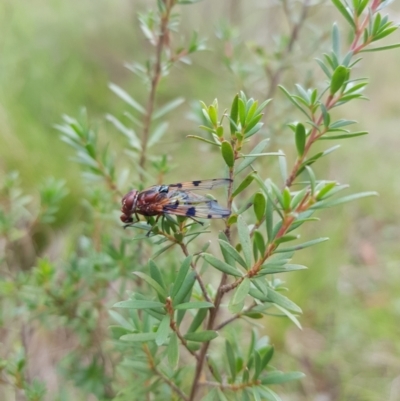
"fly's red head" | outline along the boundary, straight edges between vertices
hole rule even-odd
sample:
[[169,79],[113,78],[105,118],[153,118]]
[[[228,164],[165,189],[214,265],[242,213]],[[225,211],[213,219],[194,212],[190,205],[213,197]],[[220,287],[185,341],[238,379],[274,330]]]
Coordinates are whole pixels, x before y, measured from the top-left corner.
[[121,201],[122,205],[121,212],[123,213],[120,217],[121,221],[124,223],[129,223],[133,222],[132,214],[135,212],[138,192],[137,190],[132,190],[123,197]]

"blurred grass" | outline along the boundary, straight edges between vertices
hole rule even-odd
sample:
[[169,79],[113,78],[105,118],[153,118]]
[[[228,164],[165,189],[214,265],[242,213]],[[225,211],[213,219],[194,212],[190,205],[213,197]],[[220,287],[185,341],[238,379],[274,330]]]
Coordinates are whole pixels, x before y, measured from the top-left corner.
[[[360,129],[368,129],[371,135],[342,143],[342,148],[321,163],[319,175],[351,184],[351,191],[377,190],[381,196],[338,207],[319,215],[322,221],[311,227],[302,237],[329,236],[332,240],[299,254],[297,262],[310,266],[310,270],[295,273],[288,277],[291,297],[303,308],[304,315],[301,320],[304,330],[300,332],[285,321],[272,320],[266,325],[274,343],[283,350],[277,363],[307,372],[308,378],[299,392],[286,385],[287,400],[323,400],[396,401],[400,399],[395,379],[400,373],[400,272],[400,211],[399,206],[400,187],[398,150],[400,146],[399,79],[400,51],[366,54],[359,74],[371,76],[371,85],[366,89],[371,102],[357,102],[340,117],[358,120]],[[40,181],[50,175],[67,180],[72,192],[68,200],[72,207],[64,215],[72,217],[79,201],[81,183],[77,166],[70,161],[71,151],[59,138],[53,127],[63,113],[76,116],[81,106],[86,106],[90,117],[102,132],[104,141],[119,144],[118,134],[102,119],[105,113],[123,114],[124,106],[108,89],[108,82],[115,82],[134,95],[137,100],[143,101],[146,89],[123,66],[124,61],[145,60],[145,45],[136,23],[136,13],[154,2],[147,1],[75,0],[67,2],[56,0],[3,0],[0,5],[0,174],[13,169],[19,169],[26,191],[33,192]],[[159,104],[178,96],[185,96],[188,101],[181,109],[182,115],[189,114],[189,100],[201,99],[210,103],[216,96],[222,104],[238,89],[238,83],[222,64],[221,54],[206,51],[195,56],[192,67],[182,66],[172,72],[170,78],[160,86]],[[222,168],[213,164],[210,149],[183,139],[196,128],[194,123],[180,120],[173,121],[170,135],[163,140],[163,151],[172,157],[173,163],[184,167],[174,169],[167,181],[213,177],[222,173]],[[221,45],[215,42],[213,30],[218,18],[232,16],[230,1],[214,3],[209,0],[189,8],[182,8],[182,22],[186,30],[196,28],[209,39],[209,47],[221,50]],[[280,21],[264,9],[262,2],[254,2],[254,8],[240,18],[244,37],[263,43],[267,41],[266,30]],[[285,147],[291,139],[285,133],[273,138],[274,147]],[[320,14],[313,17],[313,24],[326,21]],[[266,168],[276,172],[275,161],[268,161]],[[263,85],[254,88],[258,96]],[[277,102],[282,102],[282,95],[277,93]],[[296,114],[287,116],[292,121]],[[271,24],[267,29],[265,19]]]

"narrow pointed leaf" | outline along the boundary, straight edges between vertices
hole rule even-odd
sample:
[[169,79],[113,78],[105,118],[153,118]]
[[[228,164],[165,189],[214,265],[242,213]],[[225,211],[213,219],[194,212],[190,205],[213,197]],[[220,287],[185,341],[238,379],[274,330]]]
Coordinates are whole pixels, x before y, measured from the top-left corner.
[[167,353],[169,365],[174,369],[176,368],[179,360],[179,346],[178,339],[176,333],[172,332],[170,336],[169,343],[167,349]]
[[128,104],[139,112],[143,114],[145,114],[146,113],[145,109],[124,90],[117,85],[110,82],[109,87],[114,93]]
[[305,377],[305,374],[301,372],[289,372],[285,373],[278,371],[274,371],[267,373],[267,376],[261,379],[262,384],[267,385],[284,383],[290,381],[297,380],[301,379]]
[[288,252],[300,250],[326,241],[330,239],[327,237],[323,237],[321,238],[320,238],[302,243],[291,247],[280,248],[280,249],[275,250],[275,253],[286,252]]
[[145,332],[147,333],[128,334],[124,335],[119,339],[123,341],[136,342],[145,342],[154,341],[156,338],[156,333],[152,332]]
[[257,220],[257,222],[260,222],[263,218],[265,213],[266,207],[266,200],[264,194],[260,192],[257,192],[254,197],[253,202],[254,213],[255,213]]
[[250,279],[246,277],[236,289],[234,294],[233,296],[232,303],[234,304],[238,304],[243,302],[245,298],[248,294],[250,289]]
[[236,277],[240,277],[242,276],[241,272],[236,269],[236,267],[230,265],[218,259],[212,255],[210,254],[204,254],[204,259],[210,264],[218,270],[222,271],[224,273],[235,276]]
[[295,139],[297,151],[299,156],[301,156],[304,154],[306,139],[306,133],[305,128],[303,124],[300,123],[296,125]]
[[[252,156],[254,157],[246,157],[237,167],[235,171],[235,175],[239,174],[242,171],[249,166],[256,160],[257,156]],[[265,148],[268,142],[268,139],[265,139],[262,141],[257,145],[255,147],[250,153],[249,155],[261,153]]]
[[192,271],[187,275],[182,285],[176,295],[173,299],[173,302],[175,307],[184,301],[186,297],[190,292],[191,291],[196,280],[196,272]]
[[189,333],[191,332],[195,332],[200,326],[206,317],[208,312],[207,309],[199,309],[192,322],[187,332]]
[[164,308],[164,304],[160,302],[155,301],[141,300],[129,300],[125,301],[118,302],[112,306],[115,307],[120,308],[135,309],[149,309],[160,308]]
[[189,270],[192,259],[192,256],[187,256],[189,257],[185,258],[181,266],[175,279],[173,287],[171,293],[171,297],[174,298],[178,292],[182,285],[186,277]]
[[243,253],[247,266],[251,266],[252,254],[252,247],[250,235],[248,227],[241,214],[238,218],[237,224],[238,230],[238,234]]
[[143,280],[147,282],[163,299],[163,302],[167,296],[165,289],[161,287],[161,285],[157,283],[154,279],[144,273],[140,272],[136,272],[132,273],[139,277]]
[[155,340],[157,345],[160,346],[164,344],[167,339],[170,332],[171,331],[170,326],[170,317],[171,316],[167,315],[163,317],[156,333],[156,338]]
[[238,95],[236,95],[232,103],[230,117],[231,122],[230,124],[230,128],[231,134],[232,136],[235,132],[238,119]]
[[284,308],[277,304],[274,304],[274,306],[285,314],[301,331],[302,329],[302,327],[299,321],[295,315],[294,315],[289,311],[285,308]]
[[[219,239],[221,250],[223,250],[228,254],[243,267],[246,269],[249,267],[243,259],[242,257],[236,249],[231,245],[227,242],[221,239]],[[225,261],[229,264],[228,260]]]
[[244,179],[234,191],[232,195],[233,199],[235,197],[250,185],[254,179],[255,172],[252,172]]
[[232,379],[232,382],[234,382],[236,378],[236,366],[234,353],[233,348],[229,341],[227,340],[226,339],[225,345],[226,355],[228,360],[228,364],[229,366]]
[[223,141],[221,144],[221,152],[225,162],[226,163],[228,167],[233,167],[233,166],[235,162],[234,152],[231,144],[227,141]]
[[276,304],[290,310],[300,313],[302,313],[302,312],[301,308],[292,301],[278,292],[271,289],[268,289],[268,299],[275,304]]
[[210,330],[206,330],[200,332],[188,333],[184,335],[184,338],[189,341],[200,342],[205,342],[210,341],[218,337],[218,333],[216,331]]
[[169,112],[180,106],[185,100],[184,98],[180,97],[179,97],[167,103],[156,111],[154,112],[153,116],[153,120],[157,119],[163,116]]
[[210,308],[214,308],[214,304],[207,302],[197,301],[199,302],[188,302],[180,304],[175,307],[175,310],[182,310],[195,309]]

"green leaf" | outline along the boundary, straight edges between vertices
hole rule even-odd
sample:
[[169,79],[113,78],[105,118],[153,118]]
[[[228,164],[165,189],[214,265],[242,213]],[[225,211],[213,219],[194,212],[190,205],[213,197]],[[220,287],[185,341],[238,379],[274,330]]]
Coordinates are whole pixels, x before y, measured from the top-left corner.
[[291,102],[309,119],[312,120],[308,114],[295,99],[282,85],[278,85],[278,86]]
[[254,179],[255,172],[252,172],[244,179],[234,191],[232,194],[232,198],[234,198],[235,197],[250,185]]
[[167,339],[171,329],[170,328],[170,317],[171,316],[167,315],[163,317],[156,333],[156,344],[159,346],[163,345]]
[[336,23],[333,24],[332,37],[333,51],[337,58],[338,58],[341,56],[340,45],[340,35],[338,27]]
[[261,276],[271,274],[275,274],[288,272],[307,269],[307,267],[302,265],[292,264],[287,264],[283,266],[267,264],[262,266],[261,265],[261,270],[259,271],[258,276]]
[[109,87],[118,97],[119,97],[129,105],[142,114],[146,114],[146,110],[137,102],[124,90],[117,85],[110,82]]
[[349,133],[338,135],[325,135],[319,138],[319,140],[332,140],[343,139],[347,139],[360,136],[367,135],[368,133],[368,131],[361,131],[359,132]]
[[261,357],[260,353],[256,350],[254,353],[255,370],[253,378],[254,381],[257,380],[262,371],[261,362]]
[[320,103],[320,108],[323,116],[324,126],[328,128],[330,124],[330,115],[327,110],[324,104],[322,103]]
[[268,290],[268,299],[275,304],[287,309],[300,313],[302,313],[302,312],[301,308],[288,298],[270,288]]
[[112,310],[108,310],[109,315],[122,327],[127,330],[132,331],[135,329],[134,325],[131,323],[121,315],[118,313]]
[[247,295],[248,295],[250,288],[250,279],[246,277],[240,284],[236,289],[232,299],[232,304],[235,305],[242,303]]
[[188,302],[180,304],[174,308],[177,310],[182,310],[195,309],[210,308],[214,308],[214,304],[207,302],[197,301],[199,302]]
[[164,302],[167,296],[167,294],[164,288],[162,288],[160,284],[152,278],[144,273],[140,272],[134,272],[132,273],[139,277],[146,282],[159,294],[162,299],[163,303]]
[[154,341],[156,338],[157,333],[151,332],[147,332],[143,333],[129,334],[124,335],[119,339],[123,341],[136,342],[145,342]]
[[298,123],[296,127],[295,138],[296,145],[297,151],[299,156],[302,156],[304,154],[306,139],[306,133],[304,125],[300,123]]
[[280,149],[280,154],[278,158],[279,169],[282,177],[283,181],[286,182],[288,177],[288,172],[286,156]]
[[[217,382],[222,383],[222,378],[220,375],[219,370],[214,360],[211,356],[208,356],[207,358],[207,362],[211,369],[210,370],[212,374],[217,381]],[[202,401],[204,400],[203,398]]]
[[[141,150],[141,143],[134,130],[126,127],[125,125],[114,116],[110,114],[106,114],[106,120],[110,122],[113,126],[129,140],[129,145],[133,148],[139,151]],[[75,146],[68,141],[65,141],[68,143],[73,146]]]
[[235,133],[237,128],[238,114],[238,95],[236,95],[232,103],[230,117],[231,122],[230,123],[230,127],[231,135],[235,135],[233,134]]
[[207,315],[208,311],[207,309],[199,309],[187,331],[188,333],[193,332],[195,332],[200,326],[204,320]]
[[265,369],[272,358],[274,353],[274,348],[271,346],[269,346],[265,352],[262,358],[261,365],[261,369],[263,370]]
[[[245,136],[246,138],[254,134],[252,130],[259,122],[262,119],[263,115],[263,114],[258,114],[260,115],[257,115],[253,118],[247,123],[244,131],[246,135]],[[262,125],[263,124],[261,124],[260,129]]]
[[356,28],[353,17],[344,4],[339,0],[332,0],[332,2],[338,10],[343,16],[355,31]]
[[275,250],[275,253],[286,252],[288,252],[300,250],[326,241],[330,239],[327,237],[323,237],[314,240],[308,241],[292,247],[288,247]]
[[221,144],[221,152],[225,162],[229,168],[233,167],[235,162],[234,152],[231,144],[227,141],[223,141]]
[[211,341],[217,337],[218,337],[218,333],[216,331],[210,330],[207,330],[199,332],[188,333],[184,335],[184,338],[189,341],[200,342],[206,342]]
[[268,241],[270,244],[273,240],[272,236],[273,228],[273,201],[270,199],[267,200],[266,211],[266,228]]
[[278,238],[274,241],[276,245],[278,245],[282,243],[289,242],[295,240],[299,238],[298,235],[290,235],[286,234]]
[[266,200],[264,194],[260,192],[257,192],[254,197],[253,202],[253,206],[254,210],[257,220],[257,222],[260,222],[264,216],[266,209]]
[[204,138],[199,136],[193,135],[188,135],[185,137],[189,138],[196,139],[207,143],[212,145],[220,147],[221,145],[221,144]]
[[341,120],[339,120],[335,122],[330,125],[329,130],[328,132],[333,131],[335,131],[335,129],[354,124],[358,121],[339,119]]
[[186,296],[190,293],[196,280],[196,273],[195,271],[191,271],[187,276],[184,281],[182,285],[176,295],[173,299],[173,303],[175,308],[181,303],[185,300]]
[[232,379],[232,382],[234,382],[236,378],[236,366],[234,353],[233,348],[229,341],[227,339],[225,342],[225,348],[231,375]]
[[314,195],[315,191],[316,183],[316,178],[314,173],[311,167],[307,165],[306,164],[305,169],[306,169],[309,176],[310,181],[311,195]]
[[285,308],[284,308],[277,304],[274,304],[274,306],[285,314],[301,331],[302,329],[301,325],[300,323],[295,315],[294,315]]
[[172,290],[171,291],[171,296],[174,300],[174,298],[180,289],[184,281],[189,270],[192,259],[192,258],[191,254],[190,256],[186,257],[183,262],[179,270],[177,275],[176,275]]
[[286,211],[290,211],[291,199],[291,193],[289,188],[287,187],[285,187],[282,193],[283,204],[282,205],[284,210]]
[[258,387],[259,391],[266,400],[267,401],[282,401],[282,399],[274,392],[270,389],[266,387]]
[[345,67],[341,65],[339,65],[335,70],[332,76],[330,87],[330,94],[333,95],[340,89],[348,78],[349,70]]
[[246,223],[241,215],[239,215],[238,218],[237,222],[238,234],[243,253],[247,266],[251,266],[252,254],[252,247],[250,235],[248,227]]
[[323,61],[319,59],[315,59],[325,74],[326,76],[327,74],[328,79],[331,79],[332,75],[328,68],[327,67],[323,62]]
[[331,190],[337,186],[337,183],[335,182],[328,182],[324,184],[323,188],[321,188],[318,192],[316,196],[316,200],[319,201],[323,199],[325,195],[327,195]]
[[237,314],[238,314],[243,310],[244,306],[244,301],[234,304],[233,301],[233,297],[231,297],[228,306],[228,310],[232,315]]
[[181,97],[179,97],[167,103],[156,111],[154,113],[152,117],[153,121],[161,117],[180,106],[183,102],[184,104],[185,99]]
[[[254,156],[250,157],[246,157],[237,167],[235,173],[236,176],[238,174],[254,162],[257,158],[257,156]],[[263,152],[269,140],[270,139],[265,139],[256,145],[254,149],[250,152],[249,156]]]
[[158,144],[160,140],[164,135],[167,131],[169,125],[167,122],[163,122],[156,127],[155,127],[151,135],[147,144],[147,147],[150,148],[155,145],[159,145]]
[[305,374],[301,372],[289,372],[285,373],[278,371],[271,371],[273,372],[268,372],[267,376],[263,378],[261,378],[261,383],[264,385],[279,384],[284,383],[290,381],[297,380],[301,379],[305,377]]
[[238,101],[239,121],[240,119],[241,126],[244,127],[246,118],[246,107],[244,102],[240,97],[238,100]]
[[258,231],[254,231],[253,241],[261,255],[263,255],[265,254],[266,248],[263,235]]
[[167,353],[169,365],[174,369],[177,367],[179,360],[179,347],[178,338],[175,332],[172,332],[170,336],[169,343],[167,349]]
[[318,202],[312,206],[311,207],[310,209],[315,209],[326,208],[336,206],[340,204],[346,203],[354,200],[359,199],[366,197],[373,196],[378,196],[378,193],[373,191],[369,191],[371,192],[367,192],[359,193],[347,196],[334,200],[329,200],[331,201],[326,200],[324,201]]
[[208,114],[211,121],[214,127],[217,126],[218,122],[218,118],[216,108],[212,105],[210,105],[208,109]]
[[372,48],[369,48],[369,47],[362,50],[359,52],[370,52],[383,51],[392,49],[400,47],[400,43],[396,43],[398,44],[395,44],[384,46]]
[[292,199],[290,205],[291,210],[295,210],[300,203],[305,197],[307,193],[308,189],[307,186],[300,191],[295,194]]
[[[163,280],[161,273],[156,264],[153,260],[149,260],[149,266],[150,274],[151,278],[155,280],[161,287],[165,292],[165,290],[166,288],[164,283]],[[163,295],[158,294],[159,298],[159,299],[161,302],[165,302],[165,297],[161,296]]]
[[155,301],[143,300],[129,300],[125,301],[118,302],[112,306],[118,308],[137,309],[149,309],[160,308],[164,308],[164,304],[160,302]]
[[242,275],[240,271],[239,271],[234,267],[218,259],[212,255],[210,254],[204,254],[204,259],[210,264],[218,270],[219,270],[226,274],[235,276],[236,277],[242,277]]
[[[249,265],[246,265],[246,263],[241,256],[237,250],[229,243],[221,239],[219,239],[220,247],[221,247],[221,251],[224,251],[236,261],[243,267],[248,270]],[[229,264],[229,260],[225,259],[228,264]]]

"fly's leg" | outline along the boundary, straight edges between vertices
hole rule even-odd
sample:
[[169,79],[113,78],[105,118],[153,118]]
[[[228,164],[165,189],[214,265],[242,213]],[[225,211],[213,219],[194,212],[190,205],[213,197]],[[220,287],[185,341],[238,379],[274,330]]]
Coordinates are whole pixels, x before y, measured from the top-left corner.
[[162,215],[158,215],[156,219],[154,224],[153,224],[149,230],[146,235],[147,238],[148,236],[149,238],[150,234],[157,224],[158,221],[161,216]]
[[204,223],[199,221],[199,220],[196,219],[190,216],[188,217],[191,219],[202,226],[204,225]]
[[135,213],[136,220],[134,222],[133,218],[132,221],[129,223],[124,225],[123,228],[126,229],[128,227],[132,226],[136,223],[140,221],[139,217],[137,213]]

